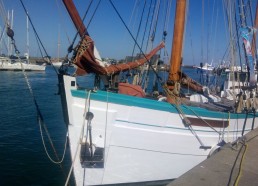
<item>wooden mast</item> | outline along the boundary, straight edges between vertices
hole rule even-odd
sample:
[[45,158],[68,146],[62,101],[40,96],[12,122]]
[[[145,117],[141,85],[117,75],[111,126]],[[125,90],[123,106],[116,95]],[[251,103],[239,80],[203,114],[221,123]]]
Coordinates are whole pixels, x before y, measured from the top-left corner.
[[[179,75],[181,64],[182,49],[183,43],[184,30],[185,22],[185,16],[186,4],[186,0],[177,0],[176,7],[176,14],[174,26],[174,30],[173,39],[171,56],[170,61],[169,81],[173,83],[171,84],[174,84],[179,81],[180,78]],[[173,85],[171,88],[173,89]]]
[[[199,93],[203,93],[202,85],[198,83],[192,79],[182,72],[181,73],[182,57],[183,40],[184,34],[185,20],[186,4],[186,0],[177,0],[176,7],[174,29],[174,30],[171,55],[170,62],[170,68],[169,75],[167,83],[167,87],[168,87],[170,91],[172,91],[175,96],[180,97],[179,92],[180,90],[178,85],[176,84],[180,83],[181,86],[191,89]],[[168,96],[168,101],[172,103],[175,103],[177,98]]]
[[73,22],[81,37],[85,35],[84,34],[88,35],[87,29],[86,28],[82,21],[78,12],[72,0],[63,0],[63,2]]

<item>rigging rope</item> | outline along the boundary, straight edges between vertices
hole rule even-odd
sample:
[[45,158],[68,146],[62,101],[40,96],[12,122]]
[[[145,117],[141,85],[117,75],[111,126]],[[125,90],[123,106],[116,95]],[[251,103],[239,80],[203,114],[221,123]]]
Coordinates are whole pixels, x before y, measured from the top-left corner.
[[[19,52],[16,47],[15,42],[13,38],[11,38],[12,40],[12,45],[13,43],[15,50],[16,48],[16,54],[18,58],[21,65],[22,71],[26,82],[30,93],[32,97],[37,113],[38,121],[39,123],[41,136],[44,148],[47,155],[51,161],[57,164],[59,164],[63,172],[64,172],[62,165],[63,164],[61,164],[64,158],[65,153],[66,149],[67,141],[67,137],[66,139],[64,152],[62,157],[61,161],[60,161],[55,148],[52,140],[45,124],[43,118],[43,116],[39,108],[39,106],[37,102],[36,98],[34,94],[27,75],[24,68],[23,69],[23,65],[19,56]],[[53,158],[50,157],[48,152],[46,149],[41,126],[42,124],[47,135],[49,141],[56,157],[56,159],[59,161],[54,161]]]
[[[239,60],[241,68],[241,73],[242,71],[242,61],[240,49],[240,40],[239,39],[235,42],[237,42],[237,46],[238,50]],[[235,22],[236,32],[237,36],[235,37],[239,38],[239,31],[237,21],[237,16],[235,12],[234,20],[235,18]],[[236,9],[236,3],[234,3],[234,9]]]
[[[43,126],[45,131],[46,131],[48,139],[49,139],[49,143],[50,142],[52,147],[54,147],[54,145],[51,139],[48,131],[45,124],[43,124],[41,119],[39,117],[38,120],[40,131],[42,141],[45,152],[47,155],[50,161],[56,164],[61,164],[63,161],[65,156],[66,150],[68,139],[68,132],[66,135],[66,139],[65,141],[63,154],[61,159],[60,161],[58,157],[58,161],[52,160],[54,159],[50,156],[46,146],[44,138],[42,128],[42,124]],[[56,154],[56,151],[55,152]]]
[[[154,0],[151,0],[150,5],[148,11],[147,18],[145,26],[144,33],[141,45],[141,48],[143,48],[143,44],[145,37],[146,32],[149,19],[151,7],[152,5],[152,1]],[[146,51],[145,50],[145,52],[146,52]]]
[[[189,21],[188,22],[189,26],[190,30],[189,28],[190,32],[189,30],[190,43],[192,54],[193,64],[196,65],[195,60],[194,52],[193,47],[192,31],[193,30],[191,25],[191,21]],[[190,12],[188,15],[188,20],[190,20],[191,16],[190,18]]]
[[[58,11],[60,17],[62,22],[64,22],[64,18],[63,18],[61,13],[60,8],[58,1],[59,0],[56,0],[56,3]],[[65,30],[65,26],[64,28],[67,39],[69,43],[70,45],[71,43],[71,42],[66,29]],[[62,25],[64,25],[63,23]]]
[[99,1],[93,13],[93,14],[90,19],[88,25],[87,23],[87,27],[88,29],[93,18],[94,17],[97,10],[100,4],[101,0],[99,0]]
[[148,40],[148,43],[147,41],[145,52],[149,51],[148,50],[149,44],[151,41],[151,35],[150,37],[151,33],[151,29],[153,26],[154,20],[155,8],[157,4],[157,0],[155,0],[155,4],[153,8],[151,22],[149,30],[148,37],[147,36]]
[[[103,160],[106,164],[105,157],[106,153],[107,155],[110,153],[108,152],[107,153],[105,152],[106,148],[107,141],[106,143],[107,139],[106,141],[107,137],[107,130],[108,118],[109,102],[109,91],[106,91],[106,102],[107,102],[106,106],[106,110],[105,125],[105,131],[104,136],[105,134],[104,143],[104,147],[103,156]],[[100,183],[103,183],[104,175],[103,173],[102,175],[102,182]],[[108,148],[108,151],[109,151],[110,148]],[[106,167],[106,165],[103,166]]]
[[[180,101],[184,101],[182,99],[178,100],[180,99],[171,91],[170,91],[166,85],[164,85],[164,90],[169,97],[174,98],[175,102],[175,105],[177,109],[182,116],[184,120],[184,123],[188,125],[191,125],[190,121],[188,120],[183,111],[180,107],[179,105]],[[201,117],[193,110],[185,104],[184,103],[184,107],[185,107],[193,112],[195,115],[196,116],[209,126],[210,128],[219,134],[222,134],[213,127],[205,120]]]
[[[143,43],[145,39],[145,36],[147,28],[150,15],[152,3],[152,0],[151,0],[150,5],[148,11],[147,18],[144,31],[143,37],[142,39],[141,48],[143,48]],[[147,81],[147,73],[143,73],[145,72],[145,70],[143,67],[142,70],[140,74],[141,78],[138,79],[140,79],[138,85],[141,85],[141,87],[144,87],[143,82],[144,84],[144,79],[146,83]],[[145,78],[144,76],[145,74]]]
[[3,0],[1,0],[0,3],[0,10],[1,18],[3,19],[3,23],[8,24],[9,26],[9,21],[7,17],[5,16],[7,15],[3,2]]
[[153,71],[154,73],[157,77],[160,83],[163,84],[162,79],[158,74],[151,64],[149,60],[148,60],[146,56],[143,52],[142,49],[132,34],[128,27],[125,23],[120,14],[113,3],[112,0],[109,0],[109,1],[117,14],[120,19],[126,28],[132,38],[136,44],[140,51],[143,55],[143,56],[147,61],[150,67]]
[[[163,29],[163,33],[162,40],[166,43],[167,30],[168,30],[169,21],[171,8],[172,0],[168,1],[167,0],[167,5],[165,17]],[[163,59],[164,63],[169,62],[164,60],[169,60],[169,56],[165,45],[164,50]]]
[[[64,173],[63,167],[62,164],[61,164],[64,159],[65,154],[66,150],[67,142],[67,136],[66,138],[64,152],[60,161],[55,148],[52,140],[46,126],[44,121],[43,116],[39,108],[39,106],[30,84],[29,79],[26,73],[24,68],[20,57],[19,56],[20,53],[16,46],[14,38],[13,39],[14,33],[12,29],[11,29],[9,25],[7,25],[7,34],[11,39],[13,47],[14,45],[16,55],[18,58],[21,65],[22,71],[29,90],[31,96],[33,100],[37,113],[37,117],[40,129],[41,137],[45,151],[49,159],[53,162],[59,164],[60,168],[61,168],[63,173]],[[54,161],[53,158],[51,158],[47,150],[43,136],[42,125],[44,129],[48,138],[49,142],[56,157],[56,159],[59,161]],[[38,38],[41,44],[43,44],[42,43],[39,38],[29,16],[23,3],[22,0],[20,0],[21,3],[25,11],[25,12],[29,19],[34,31],[37,36],[37,40]],[[42,45],[43,49],[45,50],[44,46]]]
[[[179,99],[178,101],[177,96],[174,95],[163,82],[161,78],[157,73],[156,71],[150,63],[149,61],[148,61],[150,65],[149,67],[152,68],[152,69],[158,80],[161,84],[164,90],[168,96],[170,96],[175,97],[176,105],[175,103],[177,110],[178,108],[179,113],[183,116],[184,120],[186,123],[190,123],[190,122],[186,117],[182,110],[179,106]],[[133,36],[132,34],[126,25],[121,16],[114,5],[112,1],[113,0],[109,0],[109,1],[119,17],[128,31],[134,41],[141,51],[142,53],[142,50],[140,46],[138,44],[136,40]],[[206,121],[204,122],[209,126],[215,131],[218,133],[220,133],[215,129]],[[145,54],[144,57],[146,58]]]
[[[142,22],[143,16],[145,10],[146,4],[146,0],[144,2],[144,6],[142,12],[140,20],[138,27],[137,34],[135,39],[137,40],[139,35]],[[132,57],[134,55],[135,47],[136,47],[136,43],[135,43],[133,48]]]
[[[150,67],[148,66],[147,74],[146,72],[145,75],[144,74],[145,69],[143,68],[141,73],[141,77],[140,80],[139,85],[141,85],[141,87],[147,87],[147,79],[149,75],[149,73]],[[145,27],[144,34],[141,45],[141,49],[143,47],[143,43],[144,41],[147,28],[150,15],[152,4],[153,1],[151,0],[148,12],[147,19]],[[148,42],[147,42],[146,47],[145,53],[147,50]],[[149,35],[147,38],[148,41],[149,36],[150,36],[150,31],[149,29]],[[143,88],[144,90],[147,88]],[[151,28],[151,23],[150,26]],[[144,77],[142,76],[146,76]]]
[[152,30],[151,39],[150,37],[151,45],[151,50],[153,47],[153,43],[155,39],[157,26],[158,22],[158,20],[160,9],[160,0],[158,0],[158,1],[155,8],[157,9],[155,9],[155,13],[154,17],[155,16],[154,20],[154,24],[151,26],[153,26]]
[[[74,165],[74,164],[76,160],[79,147],[82,141],[85,127],[86,120],[85,116],[86,118],[86,113],[89,112],[90,106],[90,101],[91,89],[88,94],[88,96],[86,93],[87,99],[85,99],[85,104],[83,117],[83,121],[80,134],[77,144],[74,156],[72,160],[72,163],[66,180],[65,185],[66,186],[68,185],[72,172]],[[86,139],[87,141],[87,137],[88,133],[86,133]]]

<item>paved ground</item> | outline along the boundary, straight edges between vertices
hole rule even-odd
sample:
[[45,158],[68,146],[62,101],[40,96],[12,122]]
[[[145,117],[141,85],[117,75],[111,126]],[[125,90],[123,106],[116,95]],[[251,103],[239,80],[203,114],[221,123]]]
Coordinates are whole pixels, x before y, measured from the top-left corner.
[[174,181],[167,185],[170,186],[229,186],[233,185],[244,186],[258,186],[258,128],[246,134],[242,140],[232,146],[231,144],[227,144],[217,153],[203,162],[198,165]]

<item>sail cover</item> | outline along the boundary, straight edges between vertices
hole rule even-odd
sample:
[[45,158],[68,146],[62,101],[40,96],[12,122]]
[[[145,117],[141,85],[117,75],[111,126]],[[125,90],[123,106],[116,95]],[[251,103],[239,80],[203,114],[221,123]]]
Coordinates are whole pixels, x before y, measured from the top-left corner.
[[109,75],[114,74],[118,72],[124,71],[135,68],[144,64],[145,63],[162,48],[166,45],[162,42],[155,48],[147,54],[143,58],[130,62],[123,64],[110,65],[104,66],[99,63],[96,59],[94,55],[94,42],[89,35],[85,35],[82,39],[79,45],[76,56],[75,57],[73,63],[77,66],[76,75],[83,75],[89,73],[94,73],[102,75]]

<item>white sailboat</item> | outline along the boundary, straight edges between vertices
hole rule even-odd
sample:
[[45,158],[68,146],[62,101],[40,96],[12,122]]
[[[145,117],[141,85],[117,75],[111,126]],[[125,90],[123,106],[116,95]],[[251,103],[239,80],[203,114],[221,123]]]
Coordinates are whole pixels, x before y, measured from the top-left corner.
[[42,65],[35,64],[31,64],[29,60],[29,28],[28,15],[27,17],[27,22],[26,26],[27,32],[27,41],[26,46],[27,52],[25,56],[26,57],[22,59],[20,58],[12,58],[9,56],[1,56],[0,59],[0,71],[23,71],[21,70],[28,71],[45,71],[46,65],[42,64]]
[[[144,93],[140,87],[126,83],[119,83],[118,92],[105,91],[97,89],[91,90],[80,87],[74,76],[63,70],[59,75],[59,85],[65,121],[68,128],[70,148],[72,162],[66,185],[73,173],[77,185],[123,184],[128,183],[136,183],[175,179],[204,160],[226,142],[232,142],[258,126],[256,119],[257,115],[258,98],[254,96],[246,97],[252,104],[248,107],[239,108],[236,113],[235,101],[209,94],[208,90],[184,75],[180,70],[185,20],[186,0],[177,0],[173,43],[169,76],[168,80],[163,87],[168,101],[166,102],[146,98]],[[66,7],[81,37],[81,41],[73,61],[77,66],[77,75],[88,73],[95,73],[102,77],[111,76],[117,72],[134,68],[146,61],[165,45],[162,43],[145,57],[148,59],[139,60],[125,64],[105,66],[101,65],[100,58],[94,56],[96,49],[86,29],[81,20],[72,0],[63,0]],[[195,93],[191,95],[191,101],[181,97],[179,93],[179,84],[195,89]],[[255,88],[245,90],[245,91],[255,95]],[[195,102],[203,99],[207,101]],[[239,106],[241,100],[238,100]]]
[[210,64],[208,63],[204,63],[204,65],[197,67],[197,69],[205,71],[213,71],[215,67],[211,64],[213,63]]

